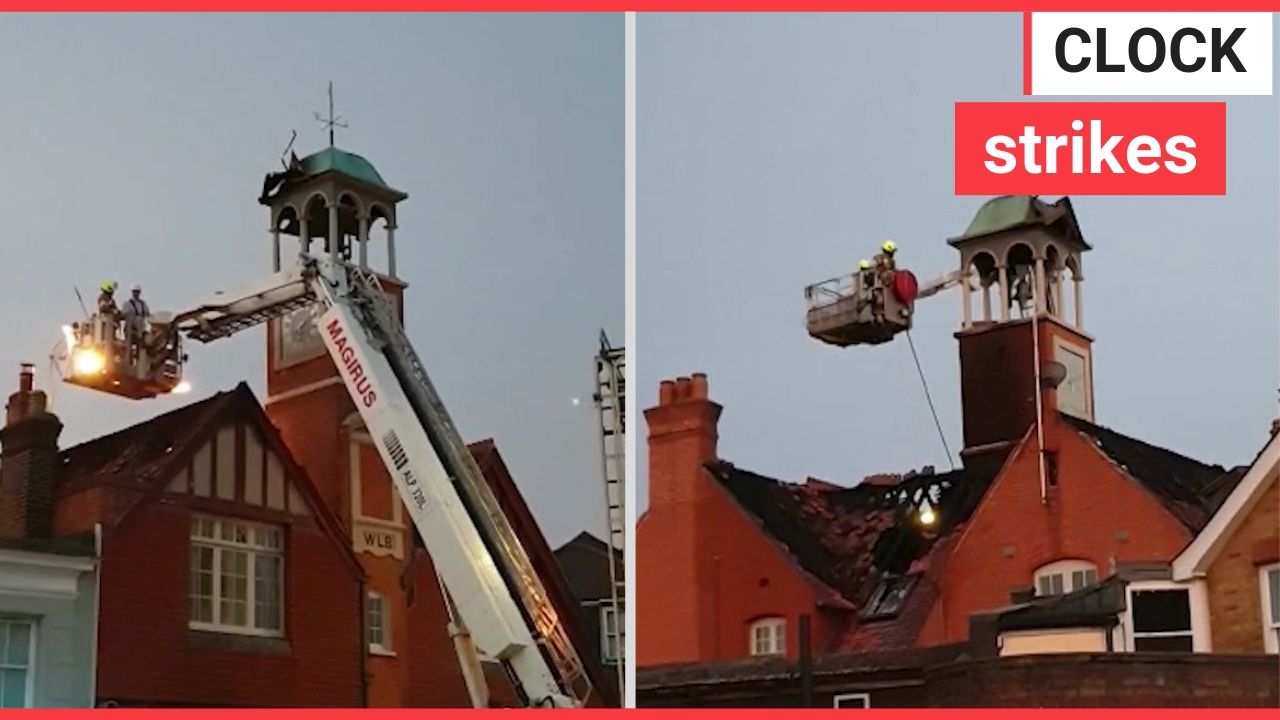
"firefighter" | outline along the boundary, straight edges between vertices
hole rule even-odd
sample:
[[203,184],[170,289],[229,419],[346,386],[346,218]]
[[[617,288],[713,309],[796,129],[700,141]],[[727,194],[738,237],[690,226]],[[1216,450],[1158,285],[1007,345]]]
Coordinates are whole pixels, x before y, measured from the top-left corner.
[[894,257],[896,253],[896,243],[891,240],[886,240],[881,247],[881,253],[876,256],[876,262],[878,273],[882,275],[894,272],[896,268]]
[[[145,344],[148,322],[150,314],[148,304],[141,297],[141,288],[138,284],[131,289],[131,297],[126,301],[121,314],[125,331],[125,338],[129,352],[128,356],[130,364],[138,366],[142,351],[146,349]],[[138,368],[138,372],[147,373],[147,368]]]
[[150,314],[148,305],[141,297],[141,286],[135,285],[132,289],[131,296],[126,302],[122,315],[124,320],[128,338],[133,342],[140,341],[145,333]]
[[100,315],[113,317],[119,314],[119,310],[115,301],[114,295],[117,285],[114,281],[107,280],[100,283],[100,294],[98,297],[98,312]]
[[113,344],[117,341],[116,334],[120,312],[116,303],[114,295],[117,285],[114,281],[107,280],[100,283],[100,293],[97,299],[97,317],[98,321],[96,324],[101,336],[96,338],[95,342]]

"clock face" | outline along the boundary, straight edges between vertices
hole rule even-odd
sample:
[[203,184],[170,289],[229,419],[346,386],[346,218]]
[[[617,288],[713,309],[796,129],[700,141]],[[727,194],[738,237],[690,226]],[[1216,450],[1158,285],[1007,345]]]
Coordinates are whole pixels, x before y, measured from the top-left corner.
[[278,331],[279,365],[286,366],[302,362],[322,355],[325,351],[323,343],[318,331],[315,320],[323,310],[321,304],[317,303],[308,307],[297,310],[283,317],[277,325]]
[[1057,359],[1065,367],[1066,375],[1057,390],[1058,404],[1060,411],[1085,419],[1089,419],[1087,376],[1087,361],[1084,355],[1060,346],[1057,350]]

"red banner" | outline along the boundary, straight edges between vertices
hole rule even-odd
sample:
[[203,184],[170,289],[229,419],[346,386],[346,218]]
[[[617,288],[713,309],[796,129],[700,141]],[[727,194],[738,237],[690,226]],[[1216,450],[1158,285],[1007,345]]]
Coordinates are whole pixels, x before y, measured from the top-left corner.
[[962,195],[1040,194],[1057,195],[1219,195],[1226,193],[1226,103],[1114,102],[1004,102],[1000,103],[955,103],[955,194]]

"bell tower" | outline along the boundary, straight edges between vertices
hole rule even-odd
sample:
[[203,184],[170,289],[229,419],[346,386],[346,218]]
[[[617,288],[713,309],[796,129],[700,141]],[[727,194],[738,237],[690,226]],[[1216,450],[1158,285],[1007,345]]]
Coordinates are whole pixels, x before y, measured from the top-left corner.
[[[397,207],[408,195],[388,185],[369,160],[332,146],[300,159],[293,155],[284,171],[268,175],[260,202],[269,209],[273,272],[295,261],[299,253],[322,254],[365,268],[371,268],[371,242],[385,241],[385,264],[372,268],[402,315],[404,282],[397,277],[395,240]],[[293,312],[268,324],[267,351],[267,404],[269,414],[338,515],[356,528],[360,521],[359,483],[335,476],[335,469],[363,465],[346,458],[347,437],[360,423],[334,363],[328,355],[313,320],[319,305]],[[398,543],[392,555],[403,554]],[[389,495],[378,504],[389,504]]]
[[963,309],[961,329],[955,334],[959,342],[965,450],[961,452],[966,462],[995,457],[1000,461],[1036,420],[1036,413],[1060,412],[1091,421],[1095,418],[1092,373],[1092,339],[1083,328],[1081,255],[1091,248],[1084,240],[1068,197],[1051,204],[1032,196],[1003,196],[984,203],[963,235],[947,241],[959,252]]
[[[267,323],[267,412],[285,442],[349,533],[352,547],[366,574],[365,595],[367,702],[373,707],[466,705],[469,699],[447,633],[447,615],[429,558],[415,546],[412,524],[336,368],[325,349],[313,319],[320,308],[315,305]],[[284,170],[267,175],[259,202],[269,209],[270,259],[273,272],[292,265],[300,253],[323,254],[375,272],[403,322],[403,294],[407,286],[397,273],[396,239],[398,206],[408,196],[387,183],[369,160],[334,146],[330,135],[330,146],[303,158],[291,157]]]

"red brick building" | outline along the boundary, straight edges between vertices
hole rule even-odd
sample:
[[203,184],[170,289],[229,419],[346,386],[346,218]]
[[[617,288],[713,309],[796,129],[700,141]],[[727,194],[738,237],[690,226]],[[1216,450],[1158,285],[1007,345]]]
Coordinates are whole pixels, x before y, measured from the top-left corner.
[[[313,307],[269,323],[267,339],[267,398],[264,409],[246,385],[63,451],[58,446],[61,424],[25,375],[1,437],[4,461],[0,469],[0,538],[78,538],[102,526],[101,592],[96,694],[99,702],[131,706],[374,706],[469,707],[471,703],[448,630],[448,617],[437,575],[335,368],[310,322]],[[276,195],[261,200],[271,208],[276,270],[280,269],[280,235],[299,237],[304,250],[314,241],[364,266],[371,224],[385,223],[389,266],[380,276],[384,288],[399,305],[406,284],[395,275],[395,204],[406,196],[386,185],[367,160],[332,147],[303,159]],[[577,606],[551,551],[492,440],[469,447],[538,573],[597,690],[593,704],[616,705],[616,695],[579,626]],[[494,702],[507,705],[518,703],[500,666],[485,663]]]
[[[1068,199],[1051,204],[1030,197],[1004,197],[986,203],[963,235],[951,240],[973,285],[961,283],[965,312],[958,340],[964,429],[963,467],[950,472],[871,477],[849,489],[811,478],[799,483],[779,481],[736,467],[716,453],[721,406],[714,402],[702,374],[661,383],[657,405],[645,411],[648,428],[650,503],[637,528],[637,662],[642,667],[681,663],[703,663],[774,654],[797,658],[806,643],[814,656],[895,651],[965,642],[971,614],[1009,605],[1013,594],[1057,595],[1091,585],[1111,575],[1119,564],[1171,560],[1187,545],[1238,481],[1242,471],[1211,466],[1095,424],[1090,339],[1083,329],[1081,255],[1088,250]],[[801,637],[801,616],[807,618],[808,635]],[[670,602],[677,588],[682,602]]]
[[[358,609],[363,577],[338,523],[286,449],[247,386],[242,386],[130,428],[60,451],[56,441],[62,425],[48,412],[10,416],[3,438],[5,458],[24,457],[24,461],[3,463],[0,502],[9,518],[26,515],[26,524],[5,523],[5,534],[49,532],[49,537],[73,537],[102,527],[97,692],[98,701],[132,706],[353,706],[361,704],[362,624]],[[22,389],[10,398],[10,407],[30,407]]]

